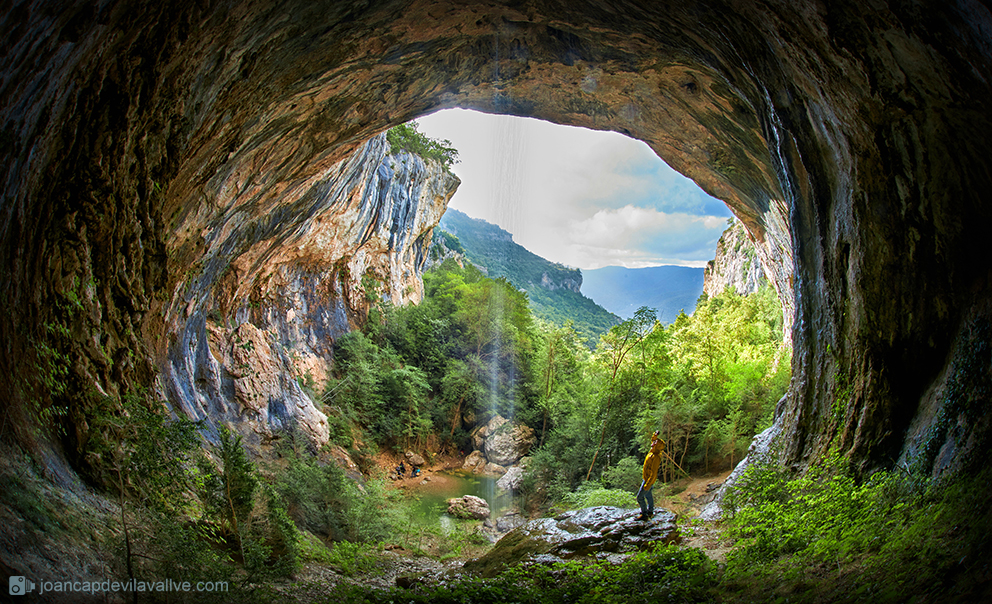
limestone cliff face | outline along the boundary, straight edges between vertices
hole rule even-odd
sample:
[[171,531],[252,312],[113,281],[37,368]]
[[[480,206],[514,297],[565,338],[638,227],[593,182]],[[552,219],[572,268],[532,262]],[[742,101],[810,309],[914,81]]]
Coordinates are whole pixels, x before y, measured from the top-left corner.
[[[865,3],[764,0],[517,2],[402,0],[386,4],[338,0],[149,3],[130,0],[48,2],[23,0],[0,14],[4,42],[0,67],[0,265],[4,271],[0,293],[0,396],[21,442],[32,442],[39,405],[65,411],[63,447],[79,466],[93,400],[150,385],[180,357],[178,345],[207,351],[206,312],[261,326],[261,310],[278,314],[262,294],[291,290],[295,273],[278,261],[292,259],[304,237],[324,232],[330,241],[363,241],[365,232],[344,223],[388,225],[387,214],[323,207],[354,151],[385,128],[448,106],[472,108],[624,133],[645,142],[671,165],[730,206],[752,236],[768,279],[794,311],[794,383],[778,417],[787,461],[801,468],[835,445],[862,469],[892,463],[906,447],[922,452],[923,465],[939,471],[955,459],[984,458],[992,430],[965,411],[988,404],[989,377],[968,343],[992,321],[992,258],[984,248],[984,230],[992,218],[992,47],[988,42],[989,8],[978,1]],[[359,268],[336,280],[342,298],[360,307],[354,288],[371,262],[329,242],[325,252]],[[328,324],[344,325],[347,304],[326,303]],[[343,217],[334,227],[306,221],[332,208]],[[177,382],[196,385],[196,366]]]
[[[327,380],[334,340],[362,323],[375,296],[389,297],[395,305],[421,301],[423,290],[421,277],[432,233],[459,181],[438,164],[404,152],[389,156],[384,134],[363,145],[348,159],[330,168],[316,187],[319,191],[300,211],[300,200],[285,200],[296,212],[275,208],[283,219],[269,230],[260,230],[238,213],[217,226],[199,225],[203,231],[218,230],[243,244],[245,250],[224,267],[226,244],[217,244],[215,255],[207,255],[204,265],[215,268],[179,285],[167,332],[172,340],[159,382],[163,395],[188,416],[215,424],[227,424],[244,435],[248,444],[257,450],[289,430],[296,430],[318,448],[328,441],[327,420],[299,385],[301,379],[321,385]],[[245,242],[246,232],[267,234]]]
[[[742,223],[736,220],[722,235],[718,242],[714,260],[710,261],[704,271],[704,293],[711,297],[717,295],[728,287],[733,286],[739,295],[746,295],[756,292],[763,283],[767,281],[754,245]],[[791,326],[791,316],[785,316],[786,330]]]
[[542,273],[540,286],[550,290],[565,289],[576,293],[580,293],[582,282],[581,270],[575,269],[565,269],[565,276],[557,274],[550,277],[547,272]]
[[456,237],[440,228],[434,231],[433,238],[426,263],[424,269],[426,271],[440,265],[450,258],[460,267],[464,267],[465,263],[469,261],[466,256],[466,252],[464,248]]

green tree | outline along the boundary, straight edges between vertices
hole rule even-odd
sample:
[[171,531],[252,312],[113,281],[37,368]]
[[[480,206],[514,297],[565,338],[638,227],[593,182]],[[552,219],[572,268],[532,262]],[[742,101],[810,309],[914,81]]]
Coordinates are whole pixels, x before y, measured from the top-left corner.
[[215,469],[206,464],[201,465],[204,476],[204,502],[213,513],[221,519],[223,526],[228,533],[237,537],[241,535],[241,526],[249,517],[254,506],[254,498],[260,482],[253,463],[248,457],[243,445],[241,436],[232,432],[227,427],[220,427],[219,438],[220,445],[217,451],[221,467]]
[[383,376],[382,388],[386,398],[391,401],[399,415],[399,421],[405,448],[415,447],[420,449],[424,444],[424,440],[431,431],[432,425],[430,416],[426,409],[427,395],[430,391],[424,372],[414,366],[403,366],[391,370]]
[[[90,438],[85,444],[87,456],[94,468],[110,474],[108,483],[117,487],[121,527],[125,541],[125,564],[129,579],[136,578],[135,557],[148,558],[148,552],[139,553],[135,532],[136,528],[129,520],[128,508],[147,510],[156,528],[164,534],[175,526],[173,519],[186,513],[190,502],[187,494],[192,485],[189,469],[198,440],[196,436],[197,424],[182,418],[170,419],[162,404],[152,399],[144,392],[132,392],[119,399],[108,397],[98,397],[90,413]],[[180,545],[179,538],[165,543],[167,549]],[[190,535],[182,534],[182,547],[189,543]],[[162,562],[168,564],[170,560],[167,556]]]
[[425,159],[437,161],[448,171],[453,164],[458,163],[458,151],[451,146],[451,141],[444,139],[433,139],[420,132],[416,120],[392,128],[387,131],[387,140],[390,145],[390,151],[393,155],[403,150],[419,156]]
[[628,354],[641,340],[654,325],[656,321],[656,311],[647,307],[640,307],[633,317],[610,329],[608,333],[601,337],[600,343],[597,349],[597,355],[606,366],[609,372],[609,379],[607,399],[599,442],[593,455],[586,477],[587,481],[591,475],[604,440],[612,406],[615,399],[615,389],[619,372]]

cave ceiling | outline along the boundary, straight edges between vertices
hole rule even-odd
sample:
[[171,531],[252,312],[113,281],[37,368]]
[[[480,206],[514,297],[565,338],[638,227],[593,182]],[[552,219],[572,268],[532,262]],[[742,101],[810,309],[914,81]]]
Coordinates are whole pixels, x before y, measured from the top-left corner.
[[[191,277],[191,267],[236,261],[267,241],[270,254],[298,224],[297,206],[360,144],[389,127],[443,108],[460,107],[619,132],[644,141],[669,164],[727,203],[746,225],[793,324],[793,385],[779,412],[789,460],[802,466],[835,443],[862,467],[889,462],[937,434],[936,450],[953,441],[986,447],[980,427],[952,437],[935,422],[950,384],[989,376],[960,376],[962,350],[989,313],[989,256],[979,243],[990,216],[990,14],[980,2],[791,2],[779,1],[611,2],[255,1],[151,3],[119,2],[9,2],[0,23],[6,50],[0,93],[4,190],[0,230],[4,270],[4,386],[10,406],[26,405],[18,380],[32,371],[27,354],[81,283],[92,284],[63,346],[74,355],[74,378],[110,392],[152,382],[164,358],[164,345],[155,344],[217,280]],[[968,405],[988,403],[977,394]]]

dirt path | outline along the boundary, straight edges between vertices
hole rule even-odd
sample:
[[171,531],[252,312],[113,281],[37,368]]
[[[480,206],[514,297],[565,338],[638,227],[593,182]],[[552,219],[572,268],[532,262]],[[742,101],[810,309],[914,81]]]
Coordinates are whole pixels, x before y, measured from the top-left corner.
[[724,472],[698,477],[684,478],[667,484],[674,494],[666,497],[667,506],[679,515],[691,518],[697,516],[702,507],[711,500],[710,496],[714,493],[716,488],[724,482],[731,472],[731,469]]
[[[703,507],[711,500],[716,488],[724,482],[731,471],[699,477],[686,478],[670,483],[669,487],[675,494],[666,496],[662,505],[686,519],[696,518]],[[731,549],[729,540],[724,538],[719,523],[698,521],[691,524],[685,531],[684,546],[699,548],[711,559],[719,563],[725,562],[727,552]]]
[[[420,474],[415,478],[411,476],[412,466],[407,465],[407,469],[404,476],[394,481],[387,481],[387,488],[415,491],[421,491],[442,490],[447,488],[447,482],[451,480],[444,472],[461,468],[464,459],[457,456],[437,456],[429,463],[422,466]],[[373,459],[375,464],[379,469],[384,477],[397,467],[401,460],[406,461],[403,456],[391,453],[381,453]]]

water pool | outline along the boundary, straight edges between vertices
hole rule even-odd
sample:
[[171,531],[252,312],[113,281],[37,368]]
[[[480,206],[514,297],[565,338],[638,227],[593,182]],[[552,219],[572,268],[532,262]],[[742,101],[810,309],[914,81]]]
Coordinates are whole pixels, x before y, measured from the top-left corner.
[[472,495],[485,499],[491,508],[490,518],[494,520],[514,508],[512,493],[498,489],[496,485],[497,478],[476,475],[468,472],[456,470],[436,473],[430,476],[431,480],[424,484],[419,484],[414,488],[408,490],[408,499],[411,503],[411,519],[421,524],[432,524],[440,521],[442,515],[447,511],[447,499]]

